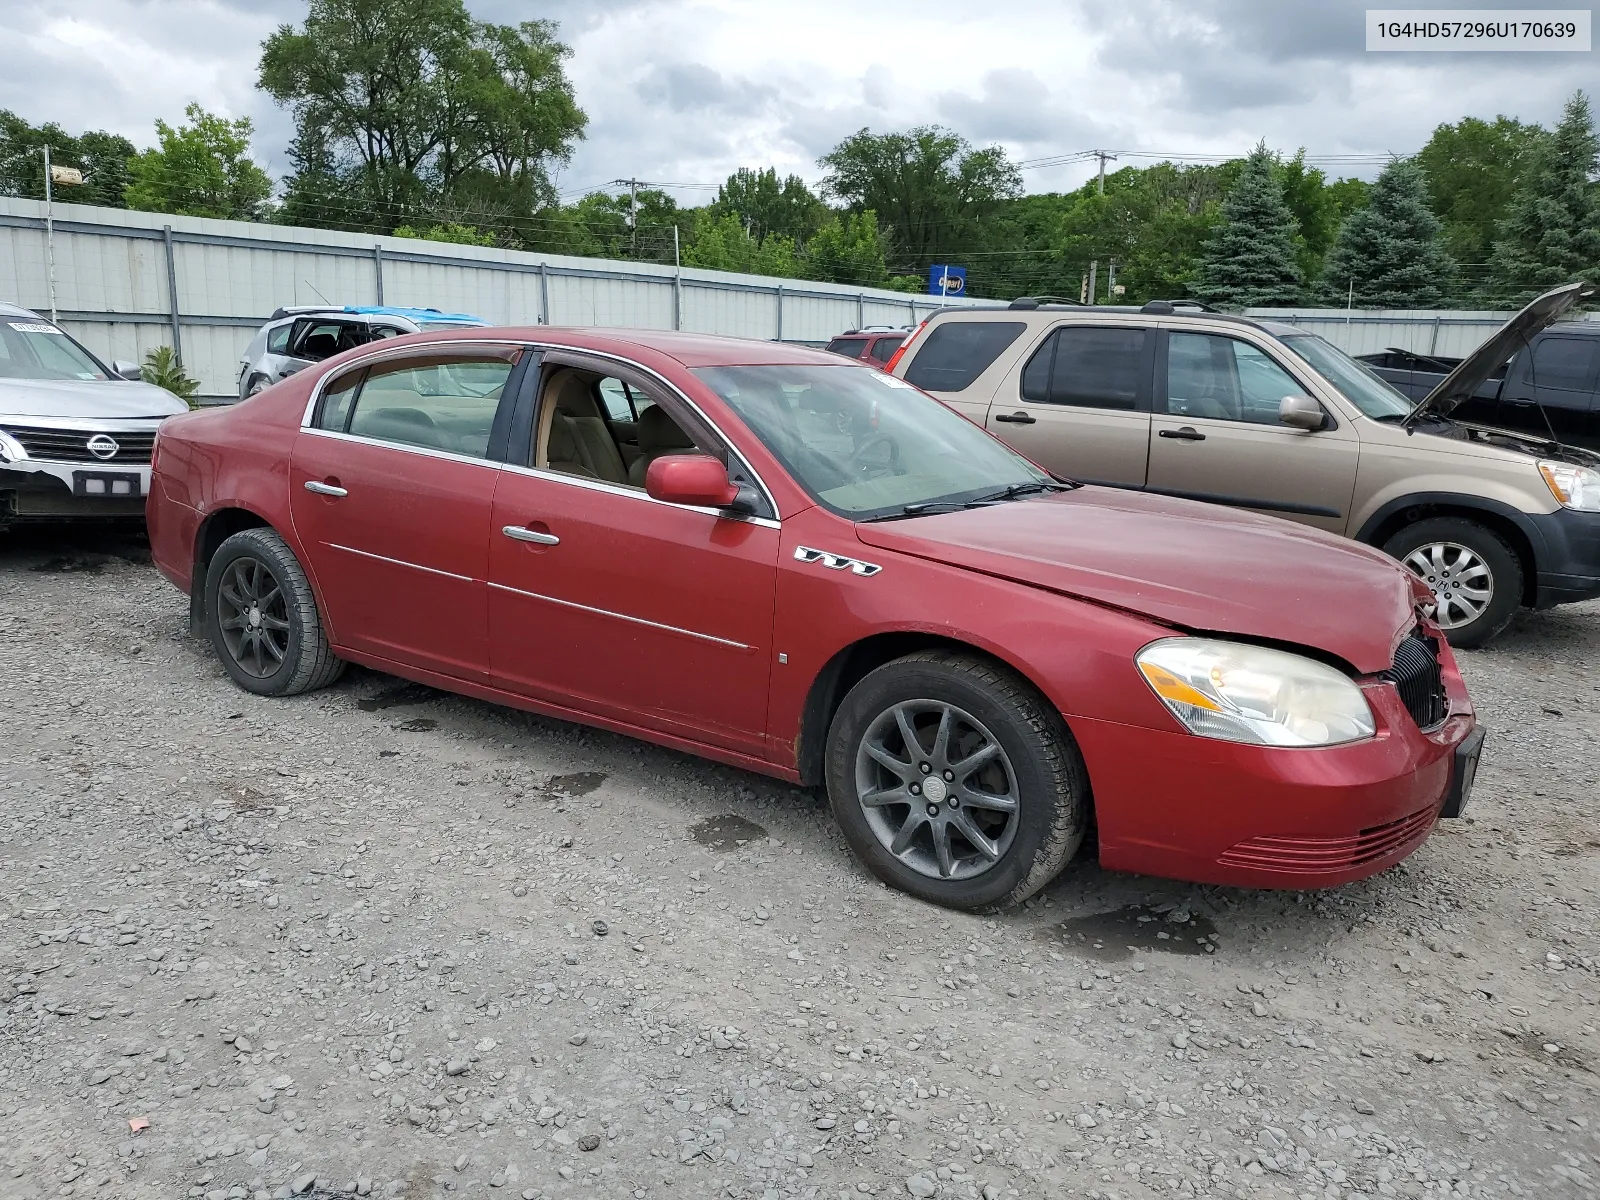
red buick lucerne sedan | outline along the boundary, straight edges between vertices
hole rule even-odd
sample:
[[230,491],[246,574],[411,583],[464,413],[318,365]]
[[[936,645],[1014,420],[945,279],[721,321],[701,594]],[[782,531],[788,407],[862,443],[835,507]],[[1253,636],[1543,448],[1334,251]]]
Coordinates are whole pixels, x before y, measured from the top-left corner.
[[401,337],[341,354],[235,406],[169,418],[156,446],[147,518],[156,565],[184,592],[232,679],[255,694],[286,696],[330,684],[348,661],[475,697],[597,726],[827,791],[850,845],[880,878],[939,905],[985,910],[1025,899],[1063,869],[1093,823],[1104,866],[1202,882],[1303,888],[1333,885],[1379,872],[1418,848],[1438,818],[1461,811],[1482,739],[1450,649],[1426,614],[1426,588],[1378,551],[1285,522],[1191,502],[1060,482],[905,381],[827,353],[774,343],[660,332],[502,328]]

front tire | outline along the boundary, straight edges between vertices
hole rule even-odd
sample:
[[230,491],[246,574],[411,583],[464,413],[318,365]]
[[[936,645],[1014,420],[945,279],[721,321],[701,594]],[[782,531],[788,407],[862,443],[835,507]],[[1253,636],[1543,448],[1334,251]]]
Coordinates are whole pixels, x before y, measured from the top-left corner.
[[929,651],[906,656],[870,672],[849,692],[832,721],[827,750],[827,785],[833,812],[853,850],[880,879],[919,898],[951,908],[988,912],[1022,902],[1055,877],[1079,847],[1087,824],[1090,791],[1082,759],[1060,714],[1026,681],[1004,667],[978,657],[950,651]]
[[1450,516],[1417,521],[1390,538],[1382,548],[1430,586],[1435,598],[1435,619],[1454,648],[1482,647],[1502,631],[1520,607],[1524,582],[1523,568],[1517,554],[1497,533],[1474,521]]
[[239,686],[258,695],[289,696],[329,685],[341,674],[346,664],[332,653],[307,575],[284,540],[269,528],[256,527],[236,533],[224,541],[209,563],[205,585],[206,625],[213,648],[230,676]]

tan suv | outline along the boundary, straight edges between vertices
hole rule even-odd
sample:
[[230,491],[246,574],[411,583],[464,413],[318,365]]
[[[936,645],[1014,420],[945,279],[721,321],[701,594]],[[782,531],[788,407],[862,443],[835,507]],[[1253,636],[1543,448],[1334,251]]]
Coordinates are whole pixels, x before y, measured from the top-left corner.
[[1003,309],[942,310],[918,328],[891,365],[891,372],[935,395],[1049,470],[1072,479],[1246,508],[1318,526],[1383,548],[1428,582],[1436,598],[1436,617],[1456,646],[1480,646],[1503,628],[1519,606],[1542,607],[1600,596],[1600,454],[1534,438],[1455,422],[1448,414],[1528,339],[1593,291],[1576,283],[1541,296],[1455,369],[1429,396],[1416,404],[1328,342],[1291,326],[1227,315],[1182,302],[1153,301],[1142,308],[1087,307],[1024,298]]

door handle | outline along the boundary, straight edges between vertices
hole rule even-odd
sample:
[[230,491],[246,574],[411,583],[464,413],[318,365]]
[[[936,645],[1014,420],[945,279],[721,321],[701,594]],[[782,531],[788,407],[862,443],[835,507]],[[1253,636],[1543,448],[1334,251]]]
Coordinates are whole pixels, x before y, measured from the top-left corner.
[[502,533],[506,536],[515,540],[541,545],[554,546],[560,543],[559,537],[552,534],[533,530],[522,526],[508,525],[502,528]]
[[1535,400],[1531,398],[1518,397],[1516,398],[1511,398],[1507,401],[1512,405],[1522,407],[1531,406],[1535,404]]
[[1191,441],[1202,441],[1206,439],[1205,435],[1190,427],[1184,427],[1177,429],[1164,429],[1159,431],[1159,437]]
[[993,421],[1004,423],[1027,424],[1036,423],[1037,419],[1025,412],[1016,412],[1009,414],[998,414],[993,417]]
[[306,480],[303,486],[306,490],[313,493],[333,497],[343,497],[348,495],[347,489],[336,485],[314,480]]

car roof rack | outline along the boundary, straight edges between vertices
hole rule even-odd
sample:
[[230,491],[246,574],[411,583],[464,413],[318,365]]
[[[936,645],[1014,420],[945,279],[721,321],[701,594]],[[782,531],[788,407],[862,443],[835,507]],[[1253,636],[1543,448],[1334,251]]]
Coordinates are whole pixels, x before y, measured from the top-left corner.
[[1086,307],[1078,301],[1062,297],[1043,295],[1041,296],[1025,296],[1014,299],[1009,305],[1009,309],[1030,310],[1048,306]]
[[1155,315],[1172,315],[1180,311],[1200,312],[1210,314],[1218,314],[1218,310],[1199,301],[1190,299],[1167,300],[1163,299],[1151,299],[1138,310],[1143,313]]

